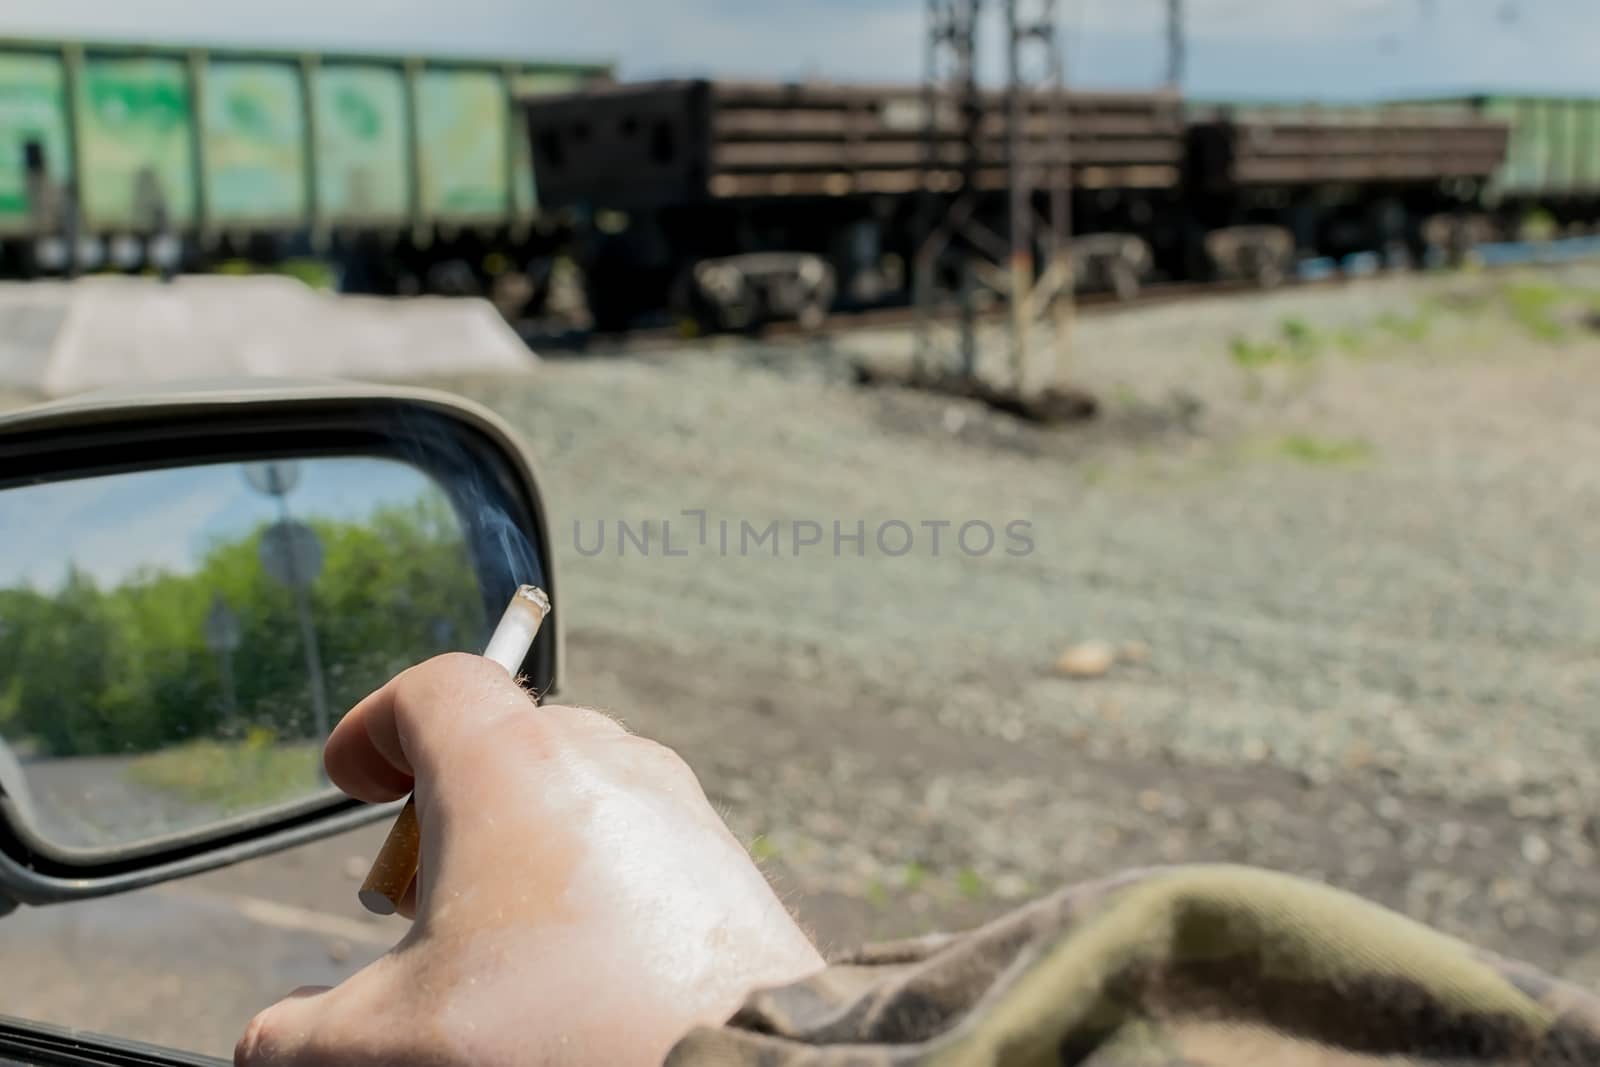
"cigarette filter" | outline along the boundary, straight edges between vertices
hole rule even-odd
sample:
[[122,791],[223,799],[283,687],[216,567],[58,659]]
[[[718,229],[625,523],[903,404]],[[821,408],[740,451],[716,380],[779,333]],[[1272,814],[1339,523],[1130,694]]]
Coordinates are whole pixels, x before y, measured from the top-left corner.
[[[394,914],[417,873],[420,854],[420,831],[413,797],[408,799],[378,854],[358,895],[360,902],[368,911],[382,915]],[[524,585],[517,590],[485,648],[484,656],[515,676],[532,645],[552,606],[547,594],[537,587]]]

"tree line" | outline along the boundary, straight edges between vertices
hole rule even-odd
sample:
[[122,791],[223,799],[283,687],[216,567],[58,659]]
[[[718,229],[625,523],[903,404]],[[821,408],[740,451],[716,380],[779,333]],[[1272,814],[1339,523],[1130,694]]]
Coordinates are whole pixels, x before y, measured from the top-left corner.
[[[145,568],[106,588],[75,566],[54,591],[23,586],[0,589],[0,741],[57,757],[140,752],[198,738],[242,738],[251,730],[284,739],[309,739],[315,732],[310,680],[294,591],[268,574],[260,561],[265,523],[245,536],[212,544],[191,574]],[[328,704],[334,719],[400,669],[445,650],[476,647],[485,625],[483,600],[454,512],[443,499],[424,498],[410,505],[381,508],[362,522],[308,520],[320,543],[323,565],[305,592],[323,667]],[[236,622],[237,649],[225,654],[207,644],[206,619],[220,599]]]

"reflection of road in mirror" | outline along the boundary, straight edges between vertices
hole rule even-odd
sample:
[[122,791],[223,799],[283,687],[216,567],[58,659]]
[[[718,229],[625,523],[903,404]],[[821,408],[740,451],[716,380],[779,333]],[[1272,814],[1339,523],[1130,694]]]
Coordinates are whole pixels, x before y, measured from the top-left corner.
[[228,816],[305,798],[324,788],[319,746],[338,714],[399,670],[483,629],[484,607],[463,526],[447,495],[424,473],[400,461],[369,457],[327,457],[285,464],[219,465],[137,472],[0,491],[0,707],[1,781],[11,794],[24,794],[39,836],[64,847],[110,846],[203,826]]

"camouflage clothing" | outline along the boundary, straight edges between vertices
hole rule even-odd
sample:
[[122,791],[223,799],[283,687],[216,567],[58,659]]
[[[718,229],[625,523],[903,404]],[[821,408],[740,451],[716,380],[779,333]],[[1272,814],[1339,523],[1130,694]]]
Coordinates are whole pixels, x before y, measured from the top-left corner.
[[862,1067],[1014,1064],[1085,1067],[1439,1067],[1470,1064],[1600,1067],[1600,999],[1489,955],[1342,892],[1280,875],[1231,867],[1154,869],[1064,891],[967,935],[934,937],[864,950],[791,987],[757,993],[723,1028],[695,1030],[673,1050],[669,1067]]

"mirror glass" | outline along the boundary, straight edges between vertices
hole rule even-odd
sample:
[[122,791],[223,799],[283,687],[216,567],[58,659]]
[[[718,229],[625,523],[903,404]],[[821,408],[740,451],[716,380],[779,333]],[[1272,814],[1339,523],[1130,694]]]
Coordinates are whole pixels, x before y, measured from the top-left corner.
[[487,610],[463,524],[447,492],[422,470],[391,458],[343,456],[151,470],[20,487],[0,491],[0,783],[26,825],[44,842],[69,849],[129,845],[317,795],[328,789],[321,767],[321,742],[343,711],[399,670],[428,656],[481,643]]

